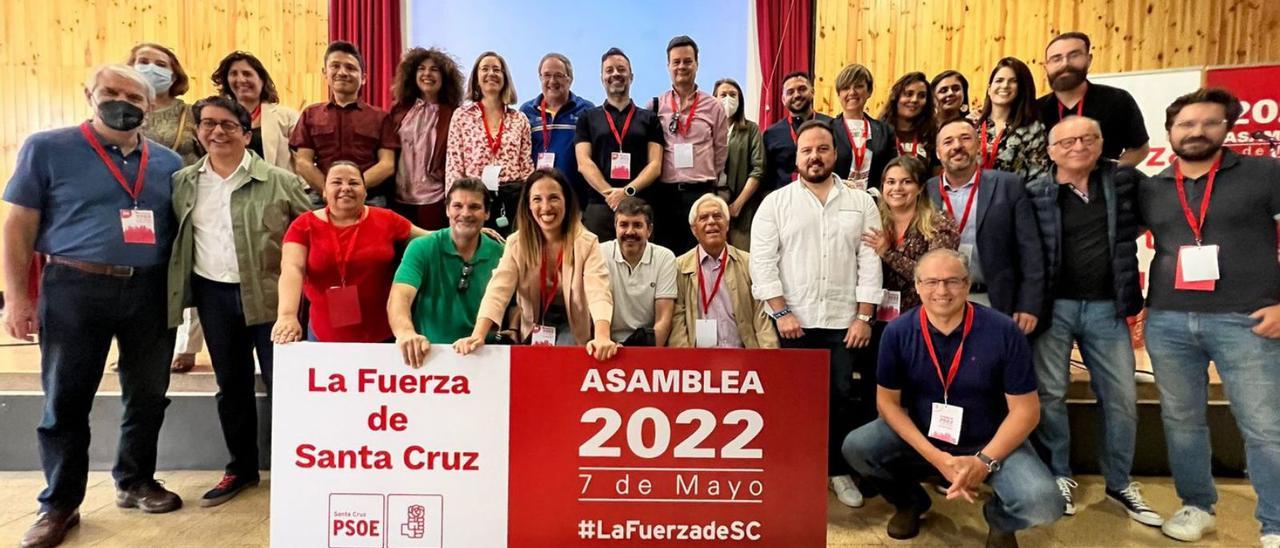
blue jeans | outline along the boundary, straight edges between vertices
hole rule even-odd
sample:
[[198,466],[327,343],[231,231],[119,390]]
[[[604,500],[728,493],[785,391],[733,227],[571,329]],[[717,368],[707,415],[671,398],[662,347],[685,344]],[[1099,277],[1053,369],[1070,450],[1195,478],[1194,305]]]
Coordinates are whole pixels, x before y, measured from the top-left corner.
[[1149,311],[1146,327],[1147,346],[1160,393],[1162,416],[1170,464],[1177,492],[1184,504],[1210,511],[1218,499],[1212,475],[1210,440],[1206,417],[1209,361],[1214,361],[1228,396],[1231,410],[1244,439],[1248,473],[1258,499],[1255,516],[1261,524],[1262,534],[1280,534],[1280,409],[1275,400],[1280,386],[1280,340],[1267,339],[1252,333],[1251,329],[1257,322],[1245,314],[1231,313],[1214,314],[1153,310]]
[[[919,484],[922,479],[941,477],[940,473],[893,431],[883,419],[878,419],[851,432],[843,442],[843,454],[854,470],[876,486],[885,499],[899,509],[927,509],[931,503],[928,495]],[[988,477],[987,482],[996,493],[985,505],[983,511],[989,525],[998,530],[1012,532],[1053,522],[1063,515],[1065,504],[1049,471],[1028,443],[1024,443],[1003,460],[1001,469]]]
[[106,358],[113,338],[117,340],[119,352],[119,377],[124,407],[116,462],[112,472],[117,487],[125,489],[154,477],[158,436],[169,401],[166,396],[175,332],[167,327],[167,278],[165,266],[154,267],[128,278],[92,274],[59,264],[50,264],[43,270],[39,307],[42,386],[46,395],[43,418],[36,432],[47,486],[37,497],[42,511],[78,508],[84,498],[89,464],[90,423],[89,414],[104,371]]
[[1059,299],[1054,302],[1050,327],[1034,340],[1034,356],[1041,408],[1041,420],[1035,432],[1036,441],[1046,450],[1048,467],[1055,476],[1070,477],[1070,429],[1065,398],[1070,379],[1069,361],[1073,342],[1078,341],[1085,366],[1089,369],[1091,387],[1099,402],[1104,435],[1099,464],[1108,489],[1119,491],[1128,487],[1136,440],[1136,412],[1135,359],[1127,323],[1116,315],[1115,301],[1087,301]]

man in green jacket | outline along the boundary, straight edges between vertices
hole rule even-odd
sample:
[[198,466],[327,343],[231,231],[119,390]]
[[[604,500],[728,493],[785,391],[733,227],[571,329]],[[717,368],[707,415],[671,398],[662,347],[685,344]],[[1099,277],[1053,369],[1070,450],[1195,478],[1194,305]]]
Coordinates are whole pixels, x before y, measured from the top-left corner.
[[293,173],[271,165],[247,148],[252,136],[250,114],[234,100],[216,95],[197,102],[193,108],[197,123],[197,137],[208,154],[195,164],[174,173],[172,202],[178,227],[169,266],[169,323],[172,328],[182,323],[182,309],[195,305],[202,323],[218,386],[217,409],[231,459],[222,480],[202,497],[201,506],[217,506],[259,481],[254,357],[256,353],[268,391],[271,385],[272,345],[270,338],[277,305],[277,283],[280,273],[282,239],[291,221],[311,209],[303,189],[305,184]]

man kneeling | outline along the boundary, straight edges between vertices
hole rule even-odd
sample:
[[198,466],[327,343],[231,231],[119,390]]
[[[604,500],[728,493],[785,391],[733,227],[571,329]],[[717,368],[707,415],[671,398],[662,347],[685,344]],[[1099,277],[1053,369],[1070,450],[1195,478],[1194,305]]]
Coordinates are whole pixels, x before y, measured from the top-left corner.
[[847,435],[842,452],[852,467],[871,482],[897,510],[887,526],[890,538],[907,539],[918,535],[921,518],[932,502],[918,482],[938,475],[950,484],[946,498],[975,502],[979,485],[989,483],[996,494],[983,508],[989,528],[987,547],[1017,546],[1015,531],[1055,521],[1063,514],[1064,506],[1053,477],[1026,440],[1038,423],[1039,405],[1029,344],[1016,324],[1000,312],[967,302],[970,279],[964,256],[954,251],[941,249],[926,253],[918,262],[914,280],[923,304],[892,322],[885,330],[879,349],[877,407],[881,417]]

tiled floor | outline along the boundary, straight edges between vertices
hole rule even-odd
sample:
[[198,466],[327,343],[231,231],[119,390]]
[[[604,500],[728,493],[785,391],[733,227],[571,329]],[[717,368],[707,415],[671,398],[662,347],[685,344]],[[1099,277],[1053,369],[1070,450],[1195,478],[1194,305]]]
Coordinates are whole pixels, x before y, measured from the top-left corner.
[[[64,547],[205,547],[266,546],[269,534],[269,481],[220,507],[205,509],[194,504],[201,493],[220,477],[220,472],[188,471],[161,473],[161,478],[187,501],[189,506],[171,514],[147,515],[114,507],[114,490],[108,473],[98,472],[90,474],[90,487],[82,511],[82,524],[73,531]],[[1104,500],[1103,490],[1098,477],[1081,477],[1077,499],[1081,502],[1078,514],[1047,527],[1021,534],[1020,541],[1023,547],[1098,547],[1213,546],[1220,547],[1257,546],[1259,528],[1252,516],[1256,499],[1250,486],[1241,480],[1221,481],[1217,531],[1195,545],[1179,543],[1163,537],[1158,530],[1130,521],[1117,507]],[[906,546],[960,547],[981,546],[986,531],[978,505],[935,499],[934,508],[926,518],[921,535],[909,542],[890,540],[883,529],[892,510],[881,498],[871,499],[863,509],[848,509],[829,498],[827,540],[829,546],[853,547]],[[33,519],[33,499],[44,484],[39,472],[0,473],[0,545],[15,545]],[[1149,502],[1167,516],[1177,504],[1170,479],[1146,478],[1145,484]]]

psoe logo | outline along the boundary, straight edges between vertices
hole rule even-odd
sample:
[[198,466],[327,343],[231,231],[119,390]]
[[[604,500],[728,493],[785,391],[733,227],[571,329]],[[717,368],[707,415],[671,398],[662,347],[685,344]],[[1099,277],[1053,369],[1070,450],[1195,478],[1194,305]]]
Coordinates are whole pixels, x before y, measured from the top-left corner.
[[401,535],[414,539],[422,539],[425,533],[425,509],[422,505],[416,504],[408,506],[406,520],[401,526]]
[[440,548],[443,544],[443,527],[442,523],[443,499],[442,495],[420,494],[388,494],[387,499],[387,514],[390,526],[395,526],[387,534],[387,548]]
[[332,493],[329,497],[328,542],[329,548],[383,548],[386,531],[384,515],[384,495],[378,494]]

